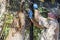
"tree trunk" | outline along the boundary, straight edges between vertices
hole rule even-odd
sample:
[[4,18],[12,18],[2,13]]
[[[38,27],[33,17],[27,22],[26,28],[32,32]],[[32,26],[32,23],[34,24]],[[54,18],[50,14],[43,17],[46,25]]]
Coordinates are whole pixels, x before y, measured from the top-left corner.
[[1,8],[0,12],[1,10],[0,17],[4,14],[4,13],[6,10],[6,0],[1,0]]
[[3,13],[4,14],[6,10],[6,0],[0,0],[0,32],[1,32],[4,21],[3,22],[4,17]]

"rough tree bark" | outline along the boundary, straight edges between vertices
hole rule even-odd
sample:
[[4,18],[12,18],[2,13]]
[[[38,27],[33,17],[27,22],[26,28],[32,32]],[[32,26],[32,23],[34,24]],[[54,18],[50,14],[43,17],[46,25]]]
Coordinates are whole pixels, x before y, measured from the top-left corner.
[[1,32],[4,21],[3,22],[4,16],[5,11],[6,13],[6,0],[0,0],[0,32]]

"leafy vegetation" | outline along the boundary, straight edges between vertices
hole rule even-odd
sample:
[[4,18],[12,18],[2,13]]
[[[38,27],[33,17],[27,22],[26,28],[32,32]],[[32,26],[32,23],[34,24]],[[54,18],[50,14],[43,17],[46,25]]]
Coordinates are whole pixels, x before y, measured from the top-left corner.
[[13,18],[12,14],[8,13],[6,14],[5,15],[5,19],[2,32],[2,36],[3,40],[6,40],[4,39],[8,36],[11,25],[12,21],[13,21]]

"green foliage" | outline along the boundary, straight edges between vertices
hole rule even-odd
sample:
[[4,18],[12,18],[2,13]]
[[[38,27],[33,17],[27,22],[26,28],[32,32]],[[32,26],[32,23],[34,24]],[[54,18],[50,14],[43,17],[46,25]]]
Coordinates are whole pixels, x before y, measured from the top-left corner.
[[9,25],[5,24],[3,29],[2,36],[3,34],[3,39],[5,40],[9,33],[10,27]]
[[34,26],[33,28],[34,32],[33,30],[34,36],[34,40],[39,40],[39,36],[41,36],[37,34],[41,34],[42,29],[40,29]]
[[40,15],[41,15],[46,18],[48,17],[48,10],[45,8],[39,7],[39,9],[38,9],[40,13]]
[[11,19],[13,19],[13,15],[9,13],[6,15],[6,19],[5,23],[10,24],[11,24],[13,20]]
[[20,8],[20,0],[9,0],[9,4],[10,6],[7,5],[7,8],[11,11],[18,11]]
[[11,25],[11,24],[13,20],[13,16],[9,13],[8,13],[4,16],[6,16],[3,28],[2,32],[2,36],[4,40],[5,40],[9,33],[9,32]]

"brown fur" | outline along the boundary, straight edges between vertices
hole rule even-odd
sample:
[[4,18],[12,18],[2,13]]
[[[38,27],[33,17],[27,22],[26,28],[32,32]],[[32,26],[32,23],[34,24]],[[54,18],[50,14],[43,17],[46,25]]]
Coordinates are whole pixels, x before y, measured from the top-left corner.
[[[13,25],[14,23],[14,27],[10,29],[8,37],[7,36],[6,40],[13,40],[10,38],[13,38],[15,34],[20,34],[18,33],[19,31],[22,36],[24,35],[24,30],[25,26],[24,28],[25,24],[25,17],[23,13],[21,12],[19,13],[18,14],[18,18],[14,18]],[[16,31],[16,29],[17,29],[17,30]],[[24,37],[23,36],[23,38],[24,38]]]
[[[20,40],[24,40],[25,16],[23,12],[23,4],[24,4],[22,1],[24,0],[21,0],[20,9],[17,13],[18,18],[14,18],[14,20],[13,23],[15,28],[11,28],[8,37],[6,38],[6,40],[12,40],[11,38],[13,38],[14,34],[19,34],[18,37],[20,37],[18,40],[20,39]],[[16,30],[16,29],[18,29]],[[23,36],[23,37],[22,37]],[[21,39],[20,38],[21,38]]]

